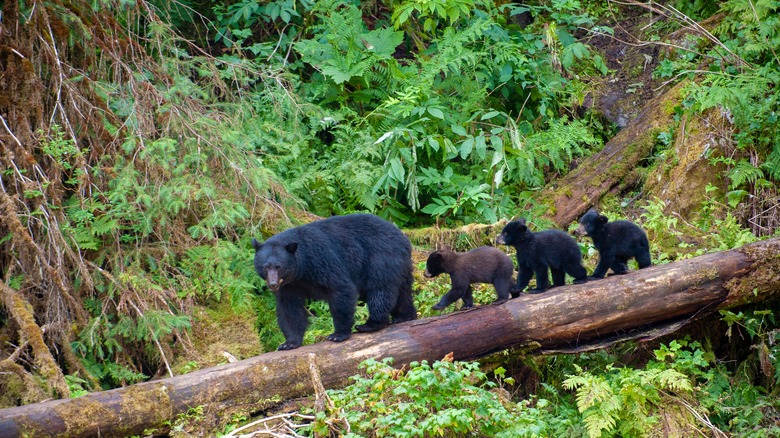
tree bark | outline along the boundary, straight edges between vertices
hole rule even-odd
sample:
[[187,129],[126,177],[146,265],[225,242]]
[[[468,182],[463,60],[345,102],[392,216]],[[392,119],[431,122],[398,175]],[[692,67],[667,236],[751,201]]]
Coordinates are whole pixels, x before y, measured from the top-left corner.
[[522,346],[543,352],[547,350],[577,349],[637,330],[676,323],[739,305],[772,301],[780,298],[780,238],[773,238],[738,249],[705,255],[584,284],[560,287],[541,294],[523,296],[506,302],[395,325],[373,334],[357,334],[343,343],[322,342],[294,350],[268,353],[249,359],[174,377],[86,395],[80,398],[59,400],[0,410],[0,437],[65,435],[70,436],[123,436],[140,433],[146,429],[157,428],[193,407],[203,406],[212,413],[237,408],[247,411],[257,410],[275,400],[298,397],[314,392],[309,367],[313,358],[320,371],[322,386],[331,388],[347,385],[349,376],[357,374],[359,363],[368,358],[394,357],[397,365],[420,360],[434,361],[452,352],[457,360],[475,359],[506,348]]

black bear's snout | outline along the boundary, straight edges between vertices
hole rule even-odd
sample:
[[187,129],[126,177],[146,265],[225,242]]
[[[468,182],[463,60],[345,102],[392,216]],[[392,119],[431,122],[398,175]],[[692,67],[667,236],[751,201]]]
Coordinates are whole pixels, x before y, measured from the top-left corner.
[[587,230],[584,225],[580,225],[573,233],[575,236],[580,237],[588,236],[589,234]]
[[266,267],[266,274],[265,278],[267,286],[274,292],[278,291],[281,286],[283,282],[283,278],[280,278],[279,271],[276,267]]

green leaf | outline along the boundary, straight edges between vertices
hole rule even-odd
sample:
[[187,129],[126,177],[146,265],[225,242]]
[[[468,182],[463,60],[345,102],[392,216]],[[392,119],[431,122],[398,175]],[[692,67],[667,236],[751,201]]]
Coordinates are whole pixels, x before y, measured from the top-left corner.
[[487,147],[485,138],[483,134],[481,134],[475,138],[476,149],[477,155],[481,160],[485,159]]
[[481,120],[488,120],[493,118],[500,114],[502,114],[498,111],[491,111],[487,113],[486,112],[483,116],[482,114]]
[[404,33],[400,31],[395,31],[389,28],[382,28],[374,30],[369,33],[362,36],[364,42],[368,45],[367,49],[375,53],[379,56],[384,58],[392,56],[398,46],[402,43]]
[[435,117],[439,119],[444,120],[444,115],[443,111],[437,108],[433,107],[428,107],[427,109],[428,113]]
[[322,73],[327,76],[331,78],[336,84],[340,84],[348,81],[352,78],[353,74],[350,72],[346,71],[331,65],[329,65],[322,68]]
[[460,155],[462,159],[466,159],[471,153],[473,149],[475,141],[474,137],[470,137],[465,140],[461,143],[460,150]]
[[400,182],[404,181],[405,174],[405,170],[399,158],[395,157],[390,162],[390,176],[395,180]]
[[465,136],[467,135],[467,131],[464,127],[460,125],[452,124],[451,127],[452,132],[456,134],[456,135]]

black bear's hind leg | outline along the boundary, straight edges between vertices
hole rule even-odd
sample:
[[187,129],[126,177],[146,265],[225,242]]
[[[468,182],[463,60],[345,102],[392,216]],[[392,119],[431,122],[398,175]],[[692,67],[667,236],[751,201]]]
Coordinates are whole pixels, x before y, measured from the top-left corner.
[[394,307],[391,311],[391,323],[399,323],[417,319],[417,311],[414,302],[412,290],[413,278],[410,272],[409,274],[404,276],[398,287],[398,294],[397,301]]
[[470,308],[474,306],[473,297],[473,292],[471,286],[469,285],[466,290],[462,297],[462,304],[463,302],[461,309],[465,309]]
[[562,269],[557,269],[551,268],[552,275],[553,281],[553,286],[561,286],[565,285],[565,271]]
[[652,262],[651,261],[651,257],[649,249],[643,249],[635,256],[639,269],[645,268],[651,266]]
[[395,295],[392,302],[388,298],[389,294],[385,291],[374,290],[366,293],[366,302],[369,312],[369,317],[366,323],[358,325],[355,327],[358,332],[372,332],[377,331],[388,325],[390,313],[397,298]]
[[628,269],[627,260],[617,259],[611,264],[611,269],[613,273],[612,275],[622,275],[627,273]]
[[543,292],[548,289],[549,285],[548,272],[549,267],[545,265],[535,268],[536,281],[537,285],[536,288],[530,291],[532,293],[538,293]]

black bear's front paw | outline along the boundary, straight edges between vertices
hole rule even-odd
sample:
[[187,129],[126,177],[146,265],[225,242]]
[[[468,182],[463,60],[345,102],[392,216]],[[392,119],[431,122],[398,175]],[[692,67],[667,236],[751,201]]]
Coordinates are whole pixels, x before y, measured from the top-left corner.
[[301,342],[293,341],[288,341],[281,344],[280,344],[277,350],[281,351],[284,350],[289,350],[298,348],[301,346]]
[[446,308],[448,306],[440,303],[438,303],[433,306],[432,307],[433,310],[442,310]]
[[395,324],[402,323],[408,321],[410,321],[416,319],[416,314],[415,317],[402,317],[396,318],[391,321],[391,324]]
[[588,276],[587,279],[589,281],[600,280],[604,278],[605,277]]
[[335,332],[327,336],[327,340],[335,342],[341,342],[346,340],[349,339],[350,335],[349,333],[343,334],[345,333],[335,333]]
[[536,288],[529,290],[529,293],[534,294],[536,294],[544,292],[547,289],[543,289]]
[[521,289],[516,286],[512,286],[509,291],[510,295],[512,298],[516,298],[520,296],[522,292],[522,289]]
[[359,332],[374,332],[379,330],[383,328],[387,325],[387,322],[383,323],[373,323],[369,321],[365,324],[361,324],[354,327]]
[[587,282],[588,280],[587,276],[586,278],[584,278],[576,280],[573,281],[573,284],[583,284]]

